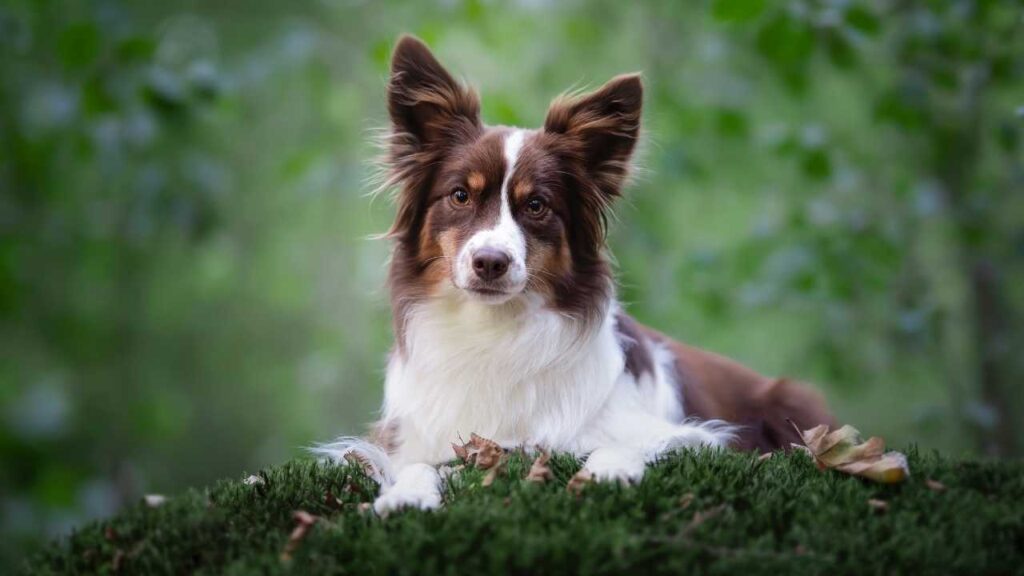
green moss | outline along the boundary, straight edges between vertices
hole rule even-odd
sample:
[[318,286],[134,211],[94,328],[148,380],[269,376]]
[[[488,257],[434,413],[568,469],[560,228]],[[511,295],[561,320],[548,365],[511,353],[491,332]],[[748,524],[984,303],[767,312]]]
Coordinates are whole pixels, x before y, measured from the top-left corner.
[[[372,501],[377,487],[355,469],[298,461],[261,472],[262,483],[224,481],[210,489],[188,491],[153,509],[140,505],[115,518],[86,527],[28,562],[23,569],[31,574],[112,572],[148,574],[336,573],[340,574],[539,573],[718,573],[722,574],[1021,573],[1024,555],[1024,462],[957,461],[910,451],[912,477],[904,485],[884,486],[832,472],[820,472],[804,455],[778,455],[763,462],[743,453],[683,452],[656,464],[638,486],[588,485],[578,497],[564,487],[579,465],[574,458],[559,455],[551,463],[556,479],[541,486],[523,481],[530,459],[513,454],[507,474],[488,487],[481,487],[482,473],[473,469],[451,479],[444,509],[437,512],[408,511],[382,520],[359,504]],[[302,509],[320,517],[287,561],[280,558],[295,524],[292,512]],[[886,500],[889,509],[880,512],[867,505],[870,498]],[[938,492],[926,486],[925,479],[940,481],[947,489]]]

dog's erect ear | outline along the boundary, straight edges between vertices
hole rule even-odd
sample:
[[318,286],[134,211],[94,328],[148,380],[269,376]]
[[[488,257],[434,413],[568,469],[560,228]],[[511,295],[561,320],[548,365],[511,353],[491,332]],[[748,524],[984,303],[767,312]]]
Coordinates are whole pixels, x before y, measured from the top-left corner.
[[388,236],[412,240],[423,211],[424,194],[440,159],[457,144],[470,141],[482,131],[479,113],[479,100],[475,92],[459,84],[441,65],[423,42],[411,36],[402,36],[396,45],[392,58],[391,75],[387,91],[388,108],[392,124],[387,146],[386,162],[387,172],[385,186],[400,185],[396,198],[397,215]]
[[596,91],[578,96],[561,96],[550,105],[544,126],[546,132],[562,136],[579,159],[583,162],[586,173],[596,184],[606,201],[619,195],[622,183],[629,171],[629,161],[639,136],[643,89],[640,74],[630,74],[615,77]]
[[394,134],[416,138],[415,147],[421,147],[453,140],[472,135],[480,129],[479,100],[473,91],[462,86],[445,70],[422,41],[406,34],[396,44],[392,58],[390,80],[387,91],[388,105]]

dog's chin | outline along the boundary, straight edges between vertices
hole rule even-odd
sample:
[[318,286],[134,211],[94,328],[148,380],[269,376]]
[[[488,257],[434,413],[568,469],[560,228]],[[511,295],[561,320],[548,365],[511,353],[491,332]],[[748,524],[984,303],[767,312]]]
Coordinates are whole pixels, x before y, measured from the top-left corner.
[[460,289],[470,300],[494,306],[500,305],[510,301],[522,293],[522,289],[480,287],[472,286]]

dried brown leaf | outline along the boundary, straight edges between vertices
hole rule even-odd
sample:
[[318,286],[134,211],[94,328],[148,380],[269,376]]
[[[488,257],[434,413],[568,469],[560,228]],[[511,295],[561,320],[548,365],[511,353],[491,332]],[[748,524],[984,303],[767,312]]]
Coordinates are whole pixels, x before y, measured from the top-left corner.
[[880,437],[874,437],[862,442],[858,431],[851,426],[844,426],[837,430],[830,432],[827,426],[822,425],[802,432],[791,422],[805,444],[803,448],[812,456],[820,469],[833,469],[883,483],[896,483],[904,481],[909,475],[909,469],[905,455],[898,452],[885,452],[885,443]]
[[592,472],[584,468],[580,470],[571,478],[567,484],[567,490],[571,493],[578,495],[584,488],[587,485],[594,481],[594,476]]
[[542,450],[533,462],[525,480],[530,482],[543,483],[553,478],[552,472],[548,466],[550,458],[550,453]]
[[507,465],[508,456],[502,453],[497,464],[491,467],[490,468],[482,481],[481,485],[484,487],[488,487],[492,485],[499,475],[506,473]]
[[469,441],[461,445],[451,443],[455,455],[469,465],[473,465],[482,470],[487,470],[501,463],[506,453],[504,449],[496,442],[473,433]]
[[463,445],[459,445],[453,442],[451,445],[456,456],[458,458],[464,461],[468,461],[469,457],[469,453],[465,444]]
[[925,482],[926,486],[933,491],[938,492],[942,492],[948,488],[942,483],[933,479],[926,479]]
[[477,468],[486,470],[498,465],[502,460],[505,453],[503,448],[497,443],[473,433],[470,442],[472,446],[471,451],[475,456],[475,464]]
[[306,536],[311,528],[316,523],[317,517],[303,510],[298,510],[293,513],[293,517],[296,523],[280,556],[282,561],[287,561],[291,559],[292,555]]
[[872,498],[867,501],[867,505],[874,510],[881,512],[888,510],[889,506],[888,502],[883,500],[877,499]]

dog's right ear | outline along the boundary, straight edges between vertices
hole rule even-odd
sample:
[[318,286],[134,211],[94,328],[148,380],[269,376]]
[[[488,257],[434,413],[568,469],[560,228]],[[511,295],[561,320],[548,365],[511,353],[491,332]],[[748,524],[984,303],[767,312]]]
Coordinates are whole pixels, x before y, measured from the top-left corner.
[[396,186],[396,217],[387,236],[413,242],[423,211],[426,190],[440,161],[455,145],[473,140],[483,130],[479,114],[479,100],[475,92],[459,84],[441,65],[423,42],[407,34],[399,39],[392,56],[391,75],[387,91],[388,107],[392,125],[387,144],[386,158],[387,176],[383,187]]
[[451,143],[478,133],[481,129],[479,100],[475,92],[459,84],[441,65],[423,42],[413,36],[403,35],[396,44],[392,58],[390,80],[387,91],[388,105],[394,136],[406,139],[406,144],[418,150],[431,145]]

